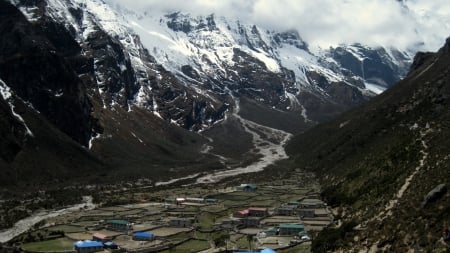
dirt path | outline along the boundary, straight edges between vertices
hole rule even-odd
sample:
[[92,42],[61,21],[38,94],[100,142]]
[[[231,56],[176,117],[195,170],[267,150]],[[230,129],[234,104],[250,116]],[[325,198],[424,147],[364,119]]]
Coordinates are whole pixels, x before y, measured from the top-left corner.
[[403,184],[394,196],[386,205],[383,211],[382,211],[375,217],[371,220],[379,220],[381,221],[392,215],[392,210],[398,203],[402,198],[404,194],[409,187],[412,181],[419,171],[420,172],[424,167],[426,161],[428,157],[428,146],[425,140],[426,135],[432,130],[428,128],[420,130],[420,137],[418,140],[421,144],[421,148],[420,153],[422,156],[419,161],[419,165],[415,168],[413,172],[408,176]]

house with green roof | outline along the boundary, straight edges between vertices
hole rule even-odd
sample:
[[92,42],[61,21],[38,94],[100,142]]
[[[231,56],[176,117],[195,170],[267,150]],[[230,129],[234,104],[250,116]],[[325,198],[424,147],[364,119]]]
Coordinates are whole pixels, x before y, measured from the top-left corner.
[[118,231],[125,231],[130,230],[132,229],[132,225],[129,221],[123,220],[109,220],[107,223],[107,227],[109,230]]
[[300,235],[298,234],[305,231],[304,224],[280,224],[279,227],[279,235],[282,236],[291,236]]

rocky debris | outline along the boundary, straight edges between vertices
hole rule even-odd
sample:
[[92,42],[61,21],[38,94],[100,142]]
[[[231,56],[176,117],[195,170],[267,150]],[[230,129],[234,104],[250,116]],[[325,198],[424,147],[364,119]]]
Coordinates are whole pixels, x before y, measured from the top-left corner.
[[440,184],[437,186],[427,194],[421,204],[421,207],[424,208],[429,204],[433,202],[434,202],[440,198],[447,192],[447,188],[445,184]]

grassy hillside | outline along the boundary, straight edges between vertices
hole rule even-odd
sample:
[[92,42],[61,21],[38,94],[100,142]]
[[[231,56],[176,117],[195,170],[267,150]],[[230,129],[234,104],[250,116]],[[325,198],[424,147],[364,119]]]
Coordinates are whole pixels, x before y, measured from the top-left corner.
[[[338,218],[344,223],[340,228],[327,230],[320,235],[313,244],[315,251],[356,248],[366,250],[371,248],[391,252],[403,252],[415,248],[430,251],[436,249],[448,250],[448,245],[441,240],[443,226],[450,223],[450,196],[446,190],[450,185],[450,47],[449,39],[445,45],[437,54],[421,54],[417,55],[410,74],[402,81],[364,106],[346,113],[330,123],[321,125],[302,135],[295,137],[287,147],[287,151],[295,160],[296,165],[316,173],[323,186],[323,196],[335,210]],[[446,185],[443,190],[428,201],[424,201],[428,193],[440,184]]]

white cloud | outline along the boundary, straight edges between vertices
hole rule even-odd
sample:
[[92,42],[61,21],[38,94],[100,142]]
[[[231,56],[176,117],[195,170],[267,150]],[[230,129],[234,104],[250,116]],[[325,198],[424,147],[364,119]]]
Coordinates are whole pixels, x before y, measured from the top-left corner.
[[[446,37],[450,35],[450,5],[447,0],[407,0],[401,1],[389,0],[261,0],[153,0],[107,0],[137,11],[146,11],[154,14],[178,11],[190,13],[196,15],[207,15],[213,13],[218,16],[237,18],[245,22],[256,24],[267,29],[296,29],[308,44],[327,47],[343,43],[358,42],[371,45],[394,45],[404,49],[413,47],[423,50],[436,50],[443,44]],[[420,48],[416,45],[424,43]]]

